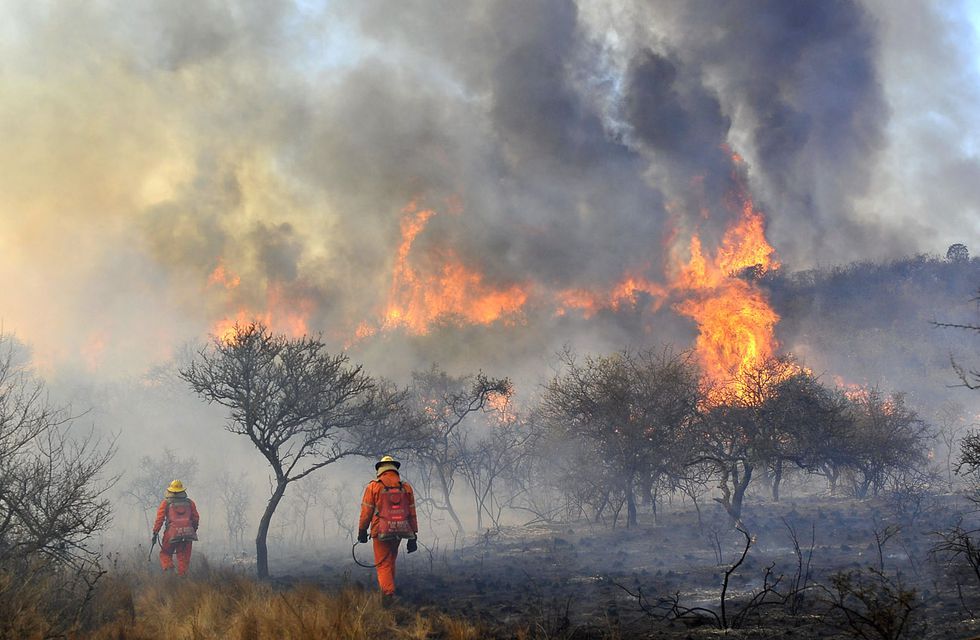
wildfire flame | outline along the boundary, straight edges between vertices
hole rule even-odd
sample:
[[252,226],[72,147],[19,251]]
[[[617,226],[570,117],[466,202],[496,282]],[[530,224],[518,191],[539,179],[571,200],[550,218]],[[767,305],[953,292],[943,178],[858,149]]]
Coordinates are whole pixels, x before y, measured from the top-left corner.
[[[437,213],[429,209],[419,209],[414,202],[404,209],[401,224],[401,238],[394,267],[392,281],[382,322],[382,329],[402,328],[415,335],[427,334],[434,322],[441,319],[450,319],[471,324],[489,324],[501,319],[512,320],[522,309],[528,298],[526,289],[518,284],[500,287],[487,283],[482,273],[464,264],[450,248],[442,248],[433,256],[435,265],[425,268],[414,265],[411,258],[413,244],[418,235],[424,231],[428,222]],[[370,327],[362,325],[357,333],[366,336],[373,333]]]
[[690,260],[680,271],[671,288],[684,298],[673,307],[697,323],[699,331],[695,348],[705,375],[725,392],[731,392],[737,397],[745,397],[745,390],[739,388],[740,380],[755,367],[774,356],[779,346],[774,331],[780,317],[771,307],[767,298],[754,282],[741,276],[749,270],[759,276],[780,266],[774,257],[774,250],[766,240],[764,219],[744,190],[738,199],[740,206],[739,217],[726,231],[713,258],[705,255],[699,236],[695,235],[690,240]]
[[559,292],[557,296],[559,305],[556,312],[557,315],[564,315],[568,309],[576,309],[586,318],[590,318],[603,308],[618,310],[626,306],[635,306],[638,302],[638,293],[644,293],[652,297],[654,308],[658,307],[668,293],[668,289],[663,285],[647,278],[642,273],[628,274],[608,292],[594,291],[583,289],[569,289]]
[[299,337],[309,333],[308,322],[314,308],[313,302],[306,298],[289,293],[282,284],[273,282],[266,285],[265,304],[261,310],[256,310],[247,305],[235,304],[232,296],[241,283],[241,277],[231,272],[220,262],[208,278],[208,289],[223,288],[226,306],[237,306],[236,311],[227,314],[212,324],[211,334],[225,344],[231,344],[236,334],[236,326],[242,326],[253,322],[262,324],[274,332],[283,333],[290,337]]
[[[736,154],[732,154],[734,187],[724,203],[734,217],[715,249],[705,249],[697,232],[690,237],[688,260],[667,268],[666,284],[646,277],[650,267],[628,271],[618,283],[605,291],[574,287],[556,293],[552,299],[558,316],[575,310],[588,319],[603,309],[615,310],[639,304],[644,295],[654,311],[668,300],[677,312],[694,320],[698,328],[695,349],[703,370],[719,398],[732,395],[748,402],[746,390],[740,387],[753,370],[775,357],[779,346],[774,333],[779,318],[754,278],[780,267],[773,248],[766,239],[764,216],[755,206],[744,184],[744,161]],[[428,333],[435,320],[451,318],[461,324],[489,324],[500,320],[513,322],[528,301],[530,288],[523,284],[497,286],[487,283],[481,272],[460,260],[451,248],[440,247],[418,257],[414,244],[437,212],[411,203],[402,210],[401,238],[395,258],[391,284],[380,323],[361,323],[354,332],[357,341],[383,330],[399,328],[416,335]],[[678,203],[670,203],[671,214],[679,219]],[[701,220],[711,216],[708,207],[699,210]],[[676,229],[672,229],[667,243],[674,247]],[[788,364],[787,377],[799,369]]]
[[[732,154],[735,188],[725,204],[736,216],[725,232],[717,248],[707,253],[698,234],[693,234],[689,241],[689,260],[674,270],[666,285],[651,281],[640,273],[627,273],[620,282],[606,293],[580,289],[569,289],[558,294],[558,315],[564,315],[568,309],[577,309],[587,319],[603,308],[618,309],[625,305],[636,305],[640,291],[650,296],[652,309],[656,309],[667,299],[674,301],[673,308],[696,322],[699,331],[695,349],[704,373],[716,390],[713,395],[718,398],[733,394],[736,398],[746,399],[746,390],[740,387],[749,372],[774,356],[779,348],[774,331],[780,317],[771,307],[765,294],[749,276],[760,276],[780,266],[765,235],[765,217],[755,206],[742,181],[743,160],[736,154]],[[707,209],[701,209],[701,218],[708,217]],[[791,367],[786,376],[796,371]]]
[[234,289],[238,287],[241,281],[240,277],[228,271],[223,263],[221,260],[209,276],[208,281],[208,286],[218,285],[228,289]]

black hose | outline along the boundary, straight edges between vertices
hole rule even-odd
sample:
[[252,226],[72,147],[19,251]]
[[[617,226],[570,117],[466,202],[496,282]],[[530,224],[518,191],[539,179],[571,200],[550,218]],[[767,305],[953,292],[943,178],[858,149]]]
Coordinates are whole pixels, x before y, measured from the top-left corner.
[[355,551],[356,546],[360,543],[355,542],[352,546],[352,557],[355,563],[359,566],[366,568],[376,568],[387,559],[390,554],[386,554],[378,563],[372,564],[365,564],[359,561],[356,556]]

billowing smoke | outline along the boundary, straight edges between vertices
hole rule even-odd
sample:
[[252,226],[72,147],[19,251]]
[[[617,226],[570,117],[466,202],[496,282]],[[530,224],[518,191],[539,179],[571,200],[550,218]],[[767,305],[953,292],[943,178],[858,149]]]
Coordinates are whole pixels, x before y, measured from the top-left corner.
[[[30,343],[40,364],[138,372],[226,321],[258,315],[280,330],[319,331],[385,366],[417,367],[432,359],[487,366],[536,353],[545,358],[567,340],[611,349],[639,339],[689,341],[695,330],[667,306],[652,308],[640,290],[635,306],[585,317],[561,302],[562,292],[607,290],[629,272],[662,282],[696,231],[710,248],[719,241],[733,215],[729,196],[742,179],[769,220],[770,239],[784,262],[797,267],[919,250],[938,251],[954,223],[909,234],[913,214],[920,226],[930,198],[954,214],[976,213],[975,146],[945,147],[965,120],[971,92],[953,81],[955,73],[974,78],[976,69],[941,64],[937,32],[965,39],[964,33],[938,28],[923,39],[908,37],[913,24],[953,25],[956,17],[911,2],[904,13],[883,2],[597,2],[496,0],[471,5],[457,2],[244,3],[5,4],[0,43],[2,146],[0,150],[0,315],[5,327]],[[410,339],[384,326],[406,219],[424,209],[434,212],[411,244],[413,266],[437,281],[450,271],[488,295],[518,290],[526,297],[521,312],[483,326],[433,326],[429,336]],[[918,87],[950,90],[951,107],[927,103],[952,121],[930,138],[933,164],[901,153],[926,135]],[[910,190],[921,209],[902,204]]]

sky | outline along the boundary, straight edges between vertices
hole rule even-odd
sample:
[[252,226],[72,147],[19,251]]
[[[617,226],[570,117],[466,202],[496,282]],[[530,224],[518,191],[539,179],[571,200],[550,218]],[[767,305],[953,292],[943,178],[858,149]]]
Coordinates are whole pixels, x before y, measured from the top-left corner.
[[[567,328],[601,345],[618,344],[650,324],[626,315],[591,324],[584,308],[569,303],[571,293],[611,291],[630,274],[663,284],[688,257],[688,239],[697,234],[708,248],[717,247],[740,209],[731,194],[744,192],[765,215],[767,236],[785,270],[944,252],[956,241],[980,252],[978,7],[975,2],[921,2],[912,0],[608,2],[598,0],[338,2],[45,2],[0,0],[0,326],[29,345],[40,369],[135,376],[237,319],[259,317],[287,333],[320,332],[337,348],[350,347],[381,363],[398,336],[420,331],[403,319],[412,312],[436,327],[440,309],[462,317],[453,353],[494,354],[501,343],[523,351]],[[691,336],[680,319],[655,316],[665,335]],[[394,351],[414,363],[417,353],[400,346]]]

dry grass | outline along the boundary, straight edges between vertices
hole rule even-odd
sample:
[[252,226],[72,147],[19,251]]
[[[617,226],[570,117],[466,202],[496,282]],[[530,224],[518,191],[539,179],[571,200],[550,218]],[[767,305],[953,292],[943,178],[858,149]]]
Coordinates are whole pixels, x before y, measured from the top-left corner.
[[468,640],[481,637],[480,631],[469,623],[440,614],[425,615],[402,607],[384,608],[378,594],[352,589],[335,592],[326,592],[313,586],[301,586],[282,591],[239,574],[217,570],[195,578],[183,579],[168,575],[139,577],[132,574],[109,576],[101,587],[90,620],[90,631],[74,634],[76,640],[200,640],[219,639],[242,640],[287,639],[300,640],[330,638],[375,640],[379,637],[412,639],[443,638],[450,640]]

